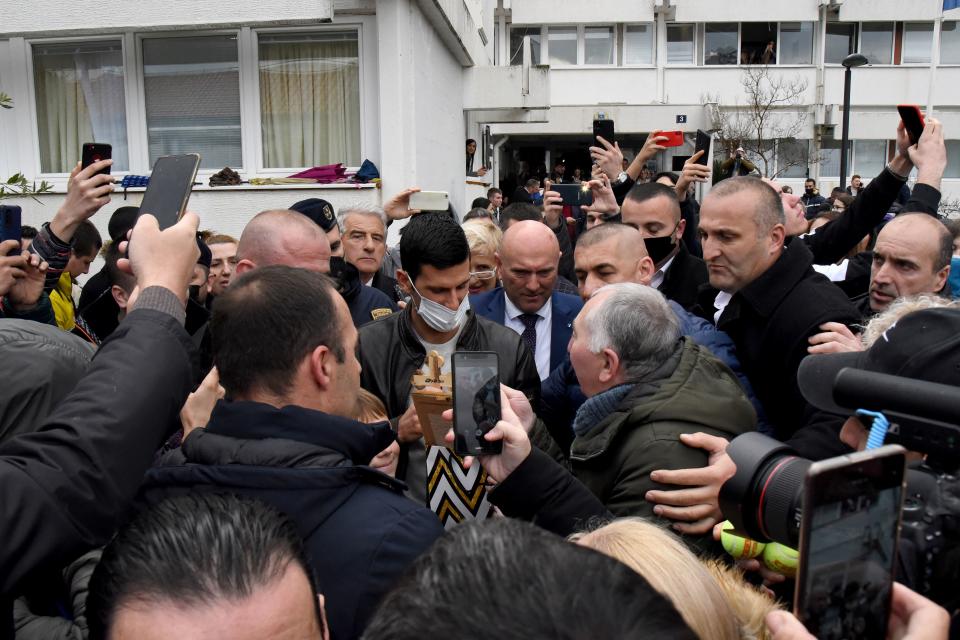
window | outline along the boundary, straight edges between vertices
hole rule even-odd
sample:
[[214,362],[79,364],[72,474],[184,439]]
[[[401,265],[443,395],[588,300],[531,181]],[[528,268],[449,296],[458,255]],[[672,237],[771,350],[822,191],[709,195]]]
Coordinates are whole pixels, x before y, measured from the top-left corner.
[[612,65],[614,62],[614,38],[613,27],[584,27],[584,64],[607,65]]
[[861,33],[860,51],[868,60],[872,64],[891,64],[894,35],[894,24],[890,22],[879,22],[873,23],[867,22],[862,24]]
[[960,64],[960,28],[957,27],[960,23],[955,21],[951,22],[943,22],[942,26],[941,37],[940,63],[945,64]]
[[259,40],[259,65],[261,124],[264,167],[288,168],[316,166],[340,162],[353,166],[360,165],[360,117],[358,37],[356,31],[342,32],[329,31],[315,34],[292,34],[260,35]]
[[550,64],[559,66],[566,65],[576,65],[578,61],[578,31],[577,27],[550,27],[548,30],[548,46],[549,60]]
[[510,31],[510,65],[518,65],[522,64],[523,50],[523,39],[526,35],[530,37],[531,58],[531,65],[539,65],[541,62],[541,27],[512,27]]
[[809,167],[809,140],[785,139],[777,141],[777,169],[779,177],[788,178],[804,178],[808,175]]
[[42,173],[69,173],[80,159],[83,142],[99,142],[112,144],[113,171],[125,171],[129,168],[125,108],[123,64],[121,42],[117,41],[81,42],[65,44],[35,44],[32,50],[41,169]]
[[904,23],[901,60],[902,64],[923,63],[929,64],[931,60],[933,29],[933,23]]
[[626,25],[624,32],[624,65],[646,65],[653,64],[654,32],[653,25],[643,24],[645,25]]
[[785,22],[780,24],[779,60],[780,64],[812,64],[814,22]]
[[740,64],[777,64],[777,23],[741,23]]
[[[825,137],[821,139],[821,159],[820,172],[821,176],[839,176],[840,172],[840,152],[841,140],[831,139]],[[847,153],[847,158],[848,176],[852,174],[852,164],[850,161],[852,145],[848,144]]]
[[845,57],[856,51],[856,23],[828,22],[826,28],[826,37],[824,62],[828,64],[841,64]]
[[943,177],[946,178],[960,178],[960,141],[954,140],[946,140],[947,164]]
[[694,25],[667,25],[667,64],[694,64]]
[[853,142],[853,168],[847,173],[851,174],[856,173],[867,179],[871,178],[879,174],[886,165],[887,147],[887,140],[858,140]]
[[738,41],[738,23],[714,23],[705,25],[703,53],[703,65],[737,65]]
[[147,38],[143,40],[144,87],[150,167],[159,156],[195,152],[201,153],[201,168],[241,167],[241,149],[239,68],[236,36],[218,35],[174,38]]

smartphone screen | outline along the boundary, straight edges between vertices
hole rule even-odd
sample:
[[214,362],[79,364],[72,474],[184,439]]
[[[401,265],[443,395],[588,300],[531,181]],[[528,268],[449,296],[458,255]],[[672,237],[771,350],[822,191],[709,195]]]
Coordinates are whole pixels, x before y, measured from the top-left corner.
[[591,146],[596,146],[600,145],[597,136],[603,137],[608,143],[613,144],[615,140],[614,121],[606,119],[598,119],[593,121],[593,138],[591,142]]
[[814,636],[820,638],[886,638],[900,525],[905,465],[905,450],[896,444],[814,463],[808,471],[804,490],[795,609],[797,616]]
[[162,230],[175,225],[185,211],[200,162],[200,157],[197,153],[174,156],[164,156],[157,159],[140,206],[140,212],[150,214],[156,217]]
[[694,156],[697,152],[704,151],[704,155],[697,161],[700,164],[710,166],[711,164],[709,155],[711,140],[710,134],[698,129],[696,136],[696,144],[694,154]]
[[898,112],[904,124],[910,140],[911,144],[916,144],[922,134],[924,127],[924,121],[922,113],[918,105],[897,105]]
[[[104,143],[84,143],[82,146],[82,161],[81,159],[82,168],[85,168],[96,162],[112,158],[112,145]],[[111,169],[109,166],[98,171],[93,175],[110,174]]]
[[446,212],[449,207],[449,196],[447,192],[437,191],[422,191],[411,194],[409,208],[422,211],[435,211]]
[[[0,205],[0,242],[11,240],[15,240],[20,244],[22,238],[21,216],[22,212],[21,207],[14,205]],[[7,255],[12,256],[18,255],[22,252],[19,245],[9,251]]]
[[452,359],[452,368],[454,383],[454,452],[460,455],[498,454],[502,451],[502,441],[490,442],[486,441],[483,436],[494,427],[501,417],[500,397],[499,364],[498,355],[493,352],[454,352]]
[[553,184],[550,189],[561,194],[563,205],[576,206],[587,206],[593,204],[593,193],[585,183],[580,184]]

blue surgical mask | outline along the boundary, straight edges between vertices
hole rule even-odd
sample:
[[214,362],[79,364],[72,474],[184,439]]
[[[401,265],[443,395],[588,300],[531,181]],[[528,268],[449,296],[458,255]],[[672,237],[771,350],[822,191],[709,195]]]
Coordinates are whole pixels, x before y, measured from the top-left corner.
[[429,326],[438,332],[447,333],[459,328],[470,308],[469,296],[465,296],[455,312],[443,305],[428,299],[421,294],[411,282],[411,286],[420,298],[420,302],[417,308],[418,315]]
[[960,298],[960,256],[953,256],[951,260],[950,270],[947,283],[953,298]]

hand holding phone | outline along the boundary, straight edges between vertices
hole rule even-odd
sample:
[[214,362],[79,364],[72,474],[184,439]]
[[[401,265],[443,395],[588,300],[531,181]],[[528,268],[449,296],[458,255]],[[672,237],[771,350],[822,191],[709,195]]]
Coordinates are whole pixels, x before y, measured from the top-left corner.
[[595,145],[601,142],[596,138],[601,137],[613,146],[615,142],[614,121],[606,119],[597,119],[593,121],[593,144]]
[[[82,150],[81,169],[84,169],[95,163],[112,158],[112,145],[104,143],[83,143]],[[112,168],[108,165],[92,175],[109,175]]]
[[447,192],[441,191],[418,191],[411,194],[409,198],[409,209],[424,211],[444,212],[448,211],[449,205],[449,196]]
[[558,184],[552,185],[552,191],[559,193],[562,198],[562,204],[570,206],[590,206],[593,202],[593,194],[590,188],[590,184],[586,182],[581,184]]
[[454,381],[453,401],[454,405],[454,453],[463,456],[489,455],[502,453],[502,441],[488,442],[484,437],[501,419],[501,395],[499,376],[499,358],[495,352],[474,352],[458,351],[452,355],[452,370]]
[[844,637],[886,638],[890,608],[904,491],[905,449],[897,444],[817,462],[811,465],[805,477],[800,535],[799,566],[795,596],[795,613],[815,637]]
[[659,143],[664,147],[672,147],[681,146],[685,143],[684,134],[682,131],[677,130],[675,131],[662,131],[659,135],[667,138],[668,139]]
[[140,206],[140,214],[152,214],[157,220],[161,230],[174,226],[183,215],[186,209],[200,162],[199,153],[173,156],[164,156],[157,159]]
[[898,105],[897,110],[905,126],[911,145],[916,145],[922,135],[925,124],[922,112],[918,105]]
[[22,230],[21,221],[21,216],[22,212],[21,207],[14,205],[0,205],[0,243],[9,240],[15,240],[18,245],[7,253],[8,256],[20,255],[21,251]]

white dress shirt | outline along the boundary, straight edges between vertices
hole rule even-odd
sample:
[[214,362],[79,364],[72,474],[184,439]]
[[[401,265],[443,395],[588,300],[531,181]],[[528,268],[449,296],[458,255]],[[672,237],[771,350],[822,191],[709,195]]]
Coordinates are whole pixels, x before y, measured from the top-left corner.
[[715,299],[714,306],[717,310],[714,315],[715,324],[718,324],[719,320],[732,298],[732,294],[720,290]]
[[[534,356],[540,380],[548,379],[550,372],[551,339],[552,329],[552,303],[549,298],[542,308],[534,313],[539,317],[535,326],[536,336],[536,348]],[[520,317],[524,312],[518,309],[510,300],[504,292],[505,308],[504,325],[521,335],[526,328]]]
[[657,289],[662,285],[667,271],[676,257],[676,254],[662,265],[662,267],[656,271],[651,281],[650,287]]

